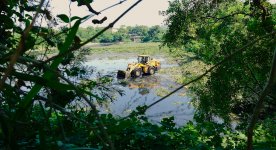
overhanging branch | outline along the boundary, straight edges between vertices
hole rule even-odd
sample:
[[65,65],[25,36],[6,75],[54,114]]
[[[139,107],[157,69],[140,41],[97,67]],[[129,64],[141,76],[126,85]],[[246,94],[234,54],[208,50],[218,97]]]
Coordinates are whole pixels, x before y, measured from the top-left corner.
[[260,112],[266,97],[267,96],[268,96],[271,91],[271,89],[275,84],[276,86],[276,48],[275,50],[272,65],[269,78],[266,85],[263,90],[259,97],[259,99],[254,109],[253,114],[248,126],[247,131],[248,129],[247,138],[247,148],[248,150],[252,150],[253,148],[253,133],[255,126],[256,122],[257,123]]
[[29,33],[33,26],[36,21],[36,20],[45,1],[46,0],[41,0],[41,1],[38,8],[37,9],[35,15],[32,20],[32,21],[29,26],[27,26],[21,36],[20,42],[19,43],[13,55],[11,56],[9,65],[8,66],[8,67],[4,73],[4,74],[0,82],[0,89],[1,91],[4,87],[4,84],[7,78],[12,71],[14,66],[15,65],[18,58],[24,52],[25,48],[25,41],[29,35]]
[[65,56],[71,52],[76,50],[87,44],[95,39],[107,30],[111,28],[123,17],[131,10],[137,5],[141,2],[143,1],[141,0],[139,0],[135,3],[125,11],[111,23],[107,26],[92,37],[84,42],[80,44],[73,47],[65,53],[62,53],[52,57],[42,63],[46,63],[50,62],[55,59],[59,57],[61,57]]
[[236,55],[240,53],[246,49],[244,48],[248,48],[247,47],[254,44],[260,40],[264,38],[275,34],[275,32],[272,32],[272,33],[265,35],[261,37],[250,42],[239,49],[237,50],[233,53],[219,62],[209,69],[204,73],[192,80],[182,85],[173,91],[171,92],[167,95],[163,97],[158,100],[147,106],[145,111],[151,107],[162,101],[173,94],[181,89],[186,86],[199,80],[205,76],[209,73],[211,72],[219,66],[231,59]]

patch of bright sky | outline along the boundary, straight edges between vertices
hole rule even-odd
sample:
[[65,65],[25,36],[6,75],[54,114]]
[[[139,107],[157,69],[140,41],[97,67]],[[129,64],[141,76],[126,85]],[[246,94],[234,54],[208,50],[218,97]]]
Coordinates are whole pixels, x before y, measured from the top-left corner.
[[[141,25],[151,26],[156,25],[164,25],[164,21],[165,17],[159,14],[160,11],[164,11],[168,8],[169,4],[168,0],[144,0],[135,7],[118,22],[115,25],[116,28],[122,25],[130,26]],[[82,17],[92,14],[88,10],[86,6],[78,7],[76,2],[72,2],[70,5],[70,0],[50,0],[50,5],[52,8],[53,15],[55,16],[58,14],[65,14],[69,16],[71,12],[71,16],[82,16]],[[138,0],[128,0],[122,4],[117,6],[102,13],[100,15],[96,16],[82,24],[83,27],[88,26],[96,26],[90,22],[93,19],[100,19],[106,16],[109,19],[105,23],[99,26],[105,26],[112,22],[117,17],[134,3]],[[122,0],[95,0],[92,4],[93,8],[98,11],[116,3],[120,2]],[[272,3],[276,3],[276,0],[268,0]],[[70,6],[71,10],[69,12],[69,6]]]
[[[169,4],[168,0],[144,0],[135,7],[118,22],[114,27],[118,27],[122,25],[130,26],[141,25],[151,26],[156,25],[164,25],[164,21],[165,17],[159,14],[159,11],[164,11],[168,8]],[[105,23],[99,26],[106,26],[118,17],[122,13],[134,3],[138,0],[127,0],[127,1],[115,7],[104,12],[97,16],[94,16],[92,19],[100,19],[106,16],[109,19]],[[69,15],[69,6],[70,0],[51,0],[50,5],[52,8],[53,15],[55,16],[58,14],[64,14]],[[86,6],[78,7],[76,2],[72,2],[70,6],[71,8],[71,16],[84,16],[92,14],[88,10]],[[120,0],[94,0],[91,6],[98,11],[103,9],[109,6],[120,2]],[[91,19],[81,25],[84,26],[96,26],[91,23]]]

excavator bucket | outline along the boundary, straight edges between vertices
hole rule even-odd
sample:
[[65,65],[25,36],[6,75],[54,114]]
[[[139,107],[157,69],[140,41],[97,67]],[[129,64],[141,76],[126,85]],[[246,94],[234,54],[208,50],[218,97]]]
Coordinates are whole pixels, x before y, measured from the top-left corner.
[[120,70],[118,70],[117,74],[117,78],[120,79],[124,79],[129,77],[130,75],[130,73],[126,71]]

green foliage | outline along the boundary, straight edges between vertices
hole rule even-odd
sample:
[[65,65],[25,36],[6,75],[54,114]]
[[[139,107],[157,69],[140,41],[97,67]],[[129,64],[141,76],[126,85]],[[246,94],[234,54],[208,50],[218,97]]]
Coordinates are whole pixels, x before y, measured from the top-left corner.
[[[80,68],[78,54],[83,56],[83,52],[71,52],[80,44],[76,34],[80,25],[82,18],[75,16],[70,19],[65,15],[58,15],[59,18],[66,23],[75,20],[74,24],[70,29],[64,28],[59,34],[50,27],[33,26],[32,22],[33,18],[30,12],[38,13],[37,17],[47,15],[47,20],[49,24],[54,21],[50,15],[47,7],[43,5],[41,10],[35,1],[30,2],[26,1],[1,1],[1,22],[0,26],[1,40],[1,62],[0,66],[1,70],[1,79],[0,124],[1,130],[0,149],[4,148],[9,149],[27,148],[34,145],[40,149],[48,149],[46,145],[49,144],[50,149],[56,149],[57,136],[51,132],[50,115],[58,110],[60,113],[65,108],[73,101],[79,100],[80,93],[85,93],[92,99],[102,100],[97,94],[93,94],[77,87],[63,76],[77,77],[84,74],[83,69],[77,69],[78,73],[73,73],[69,68]],[[56,57],[47,63],[44,62],[49,55],[47,54],[54,48],[59,50],[59,54],[65,57]],[[109,80],[103,78],[97,82],[97,86],[99,85],[103,88],[105,84],[109,84]],[[44,52],[37,55],[29,55],[38,48]],[[65,116],[56,119],[58,124],[54,122],[53,125],[62,125],[59,119],[69,119]],[[41,113],[36,114],[38,107],[41,111]],[[93,91],[102,90],[98,88],[93,88]],[[106,92],[102,92],[107,96]]]
[[165,30],[159,26],[154,26],[150,28],[149,28],[147,36],[143,39],[144,42],[149,41],[155,41],[153,42],[161,41],[162,39],[163,33],[164,35]]
[[265,20],[260,19],[259,14],[251,16],[252,10],[255,7],[239,1],[231,1],[219,2],[216,4],[211,4],[198,2],[197,7],[186,8],[191,3],[188,1],[174,1],[170,3],[170,7],[167,12],[169,16],[167,21],[168,27],[168,31],[165,36],[165,44],[172,47],[195,53],[199,58],[207,64],[213,65],[226,58],[245,45],[249,43],[253,39],[262,38],[256,43],[245,47],[243,52],[235,55],[233,59],[229,60],[220,66],[205,78],[204,85],[200,84],[194,88],[195,93],[199,96],[199,109],[208,112],[206,117],[212,115],[216,115],[224,118],[226,122],[230,122],[230,113],[234,113],[246,121],[248,113],[252,113],[257,92],[265,85],[270,69],[271,61],[275,45],[275,34],[264,38],[261,37],[275,31],[275,20],[273,20],[275,13],[270,13],[275,11],[275,7],[265,2],[261,3],[266,6],[269,13]]
[[[197,58],[209,66],[213,66],[225,59],[226,61],[204,77],[200,82],[194,83],[190,89],[193,91],[196,96],[193,101],[197,108],[196,119],[199,122],[203,120],[213,121],[215,117],[219,117],[227,124],[231,124],[233,115],[241,121],[242,130],[246,128],[259,96],[268,79],[271,67],[271,62],[275,48],[275,31],[276,27],[275,12],[275,6],[265,1],[261,1],[250,3],[239,1],[198,1],[196,2],[175,0],[170,2],[170,6],[167,11],[168,17],[167,21],[168,29],[164,37],[166,46],[177,49],[179,57],[183,58],[183,53],[185,57],[185,52],[191,52],[195,54]],[[274,115],[269,112],[276,112],[270,108],[275,106],[275,97],[270,97],[266,96],[264,107],[261,112],[262,119]],[[267,138],[263,143],[271,143]],[[232,56],[238,50],[243,51]],[[254,39],[258,42],[251,43]],[[266,146],[271,148],[274,146],[268,145]],[[226,133],[226,138],[229,134],[230,133]]]
[[[101,119],[106,126],[106,130],[117,149],[215,149],[243,149],[245,145],[246,137],[243,133],[226,128],[223,124],[219,124],[211,122],[205,122],[194,125],[192,122],[188,122],[184,127],[176,127],[173,122],[174,118],[164,118],[159,125],[155,125],[149,122],[146,118],[142,117],[144,113],[138,113],[126,119],[117,118],[109,114],[101,114]],[[44,120],[44,111],[48,112],[50,110],[44,110],[38,107],[34,107],[36,114],[34,120],[37,122],[36,127],[43,127],[36,138],[36,142],[32,146],[36,148],[40,148],[44,145],[46,149],[61,148],[61,149],[76,148],[84,148],[107,149],[100,141],[98,136],[100,133],[97,128],[91,130],[84,124],[67,118],[61,114],[57,113],[53,113],[49,114],[48,119]],[[256,148],[262,149],[275,146],[275,140],[266,128],[259,125],[256,131]],[[89,114],[84,110],[80,110],[73,113],[80,119],[84,119],[92,125],[98,124],[93,115]],[[262,143],[264,141],[269,141],[271,142],[269,146]],[[43,123],[48,125],[50,126],[43,125]],[[22,148],[27,145],[22,145]]]
[[[108,43],[125,42],[129,42],[133,40],[133,37],[137,37],[140,38],[141,42],[158,42],[162,41],[162,36],[165,32],[165,28],[157,25],[152,27],[142,26],[138,26],[132,27],[128,26],[121,26],[121,27],[117,29],[113,29],[114,31],[109,30],[102,34],[99,38],[92,42]],[[82,40],[85,40],[89,38],[89,35],[96,33],[102,29],[101,27],[88,27],[86,28],[81,28],[78,32],[78,37],[79,35]]]
[[[96,103],[100,105],[112,99],[112,93],[121,91],[112,87],[113,79],[108,76],[99,76],[95,79],[89,79],[92,73],[91,68],[84,68],[81,63],[88,49],[78,49],[81,42],[90,38],[103,28],[79,28],[83,18],[76,16],[70,18],[62,13],[57,16],[65,23],[74,22],[73,26],[69,28],[65,27],[58,31],[53,30],[53,26],[41,27],[37,21],[32,26],[33,14],[38,12],[38,16],[45,16],[49,25],[53,24],[54,20],[44,4],[40,10],[38,1],[12,1],[2,0],[0,4],[0,59],[0,70],[1,74],[0,95],[0,149],[111,149],[109,144],[113,142],[115,149],[243,149],[245,145],[244,123],[235,130],[229,129],[229,113],[235,113],[239,116],[246,118],[254,103],[252,88],[258,90],[263,86],[268,74],[270,59],[275,41],[274,35],[260,40],[253,46],[249,47],[242,53],[210,74],[202,83],[197,84],[193,88],[199,99],[197,113],[195,117],[197,123],[189,122],[183,127],[176,127],[173,117],[165,118],[158,124],[151,123],[144,114],[148,106],[140,106],[126,118],[115,117],[110,114],[99,114],[94,104]],[[168,34],[165,35],[166,43],[170,46],[180,47],[188,51],[195,53],[197,58],[206,63],[212,65],[228,56],[253,38],[258,38],[275,30],[275,13],[269,13],[265,20],[261,20],[260,10],[237,1],[219,1],[219,5],[209,2],[210,6],[201,4],[194,8],[186,1],[173,1],[168,11],[169,17],[168,23],[169,27]],[[131,36],[140,36],[142,42],[156,42],[162,40],[162,34],[166,30],[159,26],[148,27],[144,26],[136,26],[134,27],[120,27],[117,32],[108,31],[92,42],[123,42],[130,41]],[[255,131],[255,147],[261,149],[275,148],[275,114],[268,114],[266,110],[276,103],[269,99],[263,112],[264,117],[271,116],[272,119],[263,119]],[[100,53],[104,51],[131,52],[133,47],[139,52],[148,54],[159,53],[159,43],[132,44],[106,46],[105,48],[93,47],[91,49]],[[80,6],[85,5],[91,12],[96,14],[90,6],[93,0],[71,0]],[[225,119],[223,124],[216,123],[211,119],[216,115]],[[263,2],[270,12],[273,7],[267,3]],[[245,11],[237,16],[230,14],[237,11]],[[204,19],[199,17],[207,14],[217,16],[215,18],[206,15]],[[51,57],[57,50],[60,57]],[[217,18],[230,15],[224,19]],[[253,15],[246,15],[251,11]],[[256,80],[260,85],[256,87]]]
[[63,22],[68,23],[70,22],[68,21],[70,21],[68,16],[64,14],[61,14],[56,17],[59,17]]

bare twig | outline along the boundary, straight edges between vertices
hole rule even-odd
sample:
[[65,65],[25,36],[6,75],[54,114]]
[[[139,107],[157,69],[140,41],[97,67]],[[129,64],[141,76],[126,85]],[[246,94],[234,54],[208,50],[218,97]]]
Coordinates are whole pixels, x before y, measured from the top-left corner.
[[[112,5],[105,8],[98,12],[101,13],[112,8],[125,2],[126,1],[128,0],[123,0],[117,3]],[[90,15],[85,19],[80,22],[83,23],[90,19],[91,18],[95,16],[95,14],[93,13]],[[71,28],[68,29],[64,31],[62,31],[52,36],[54,36],[55,37],[60,35],[64,33],[70,29]],[[44,40],[38,43],[36,44],[38,45],[46,41]]]
[[69,53],[78,49],[87,44],[95,39],[107,30],[111,28],[124,16],[132,9],[142,1],[143,0],[139,0],[135,3],[124,12],[111,23],[107,26],[92,37],[86,41],[76,46],[71,48],[71,49],[64,53],[61,53],[55,56],[54,56],[47,60],[42,63],[47,63],[59,57],[61,57],[65,56]]
[[[117,3],[107,7],[108,8],[105,8],[98,12],[101,13],[116,6],[121,4],[125,2],[126,1],[128,0],[123,0]],[[87,17],[87,18],[82,21],[82,23],[88,20],[92,17],[96,15],[93,13],[92,14]]]

